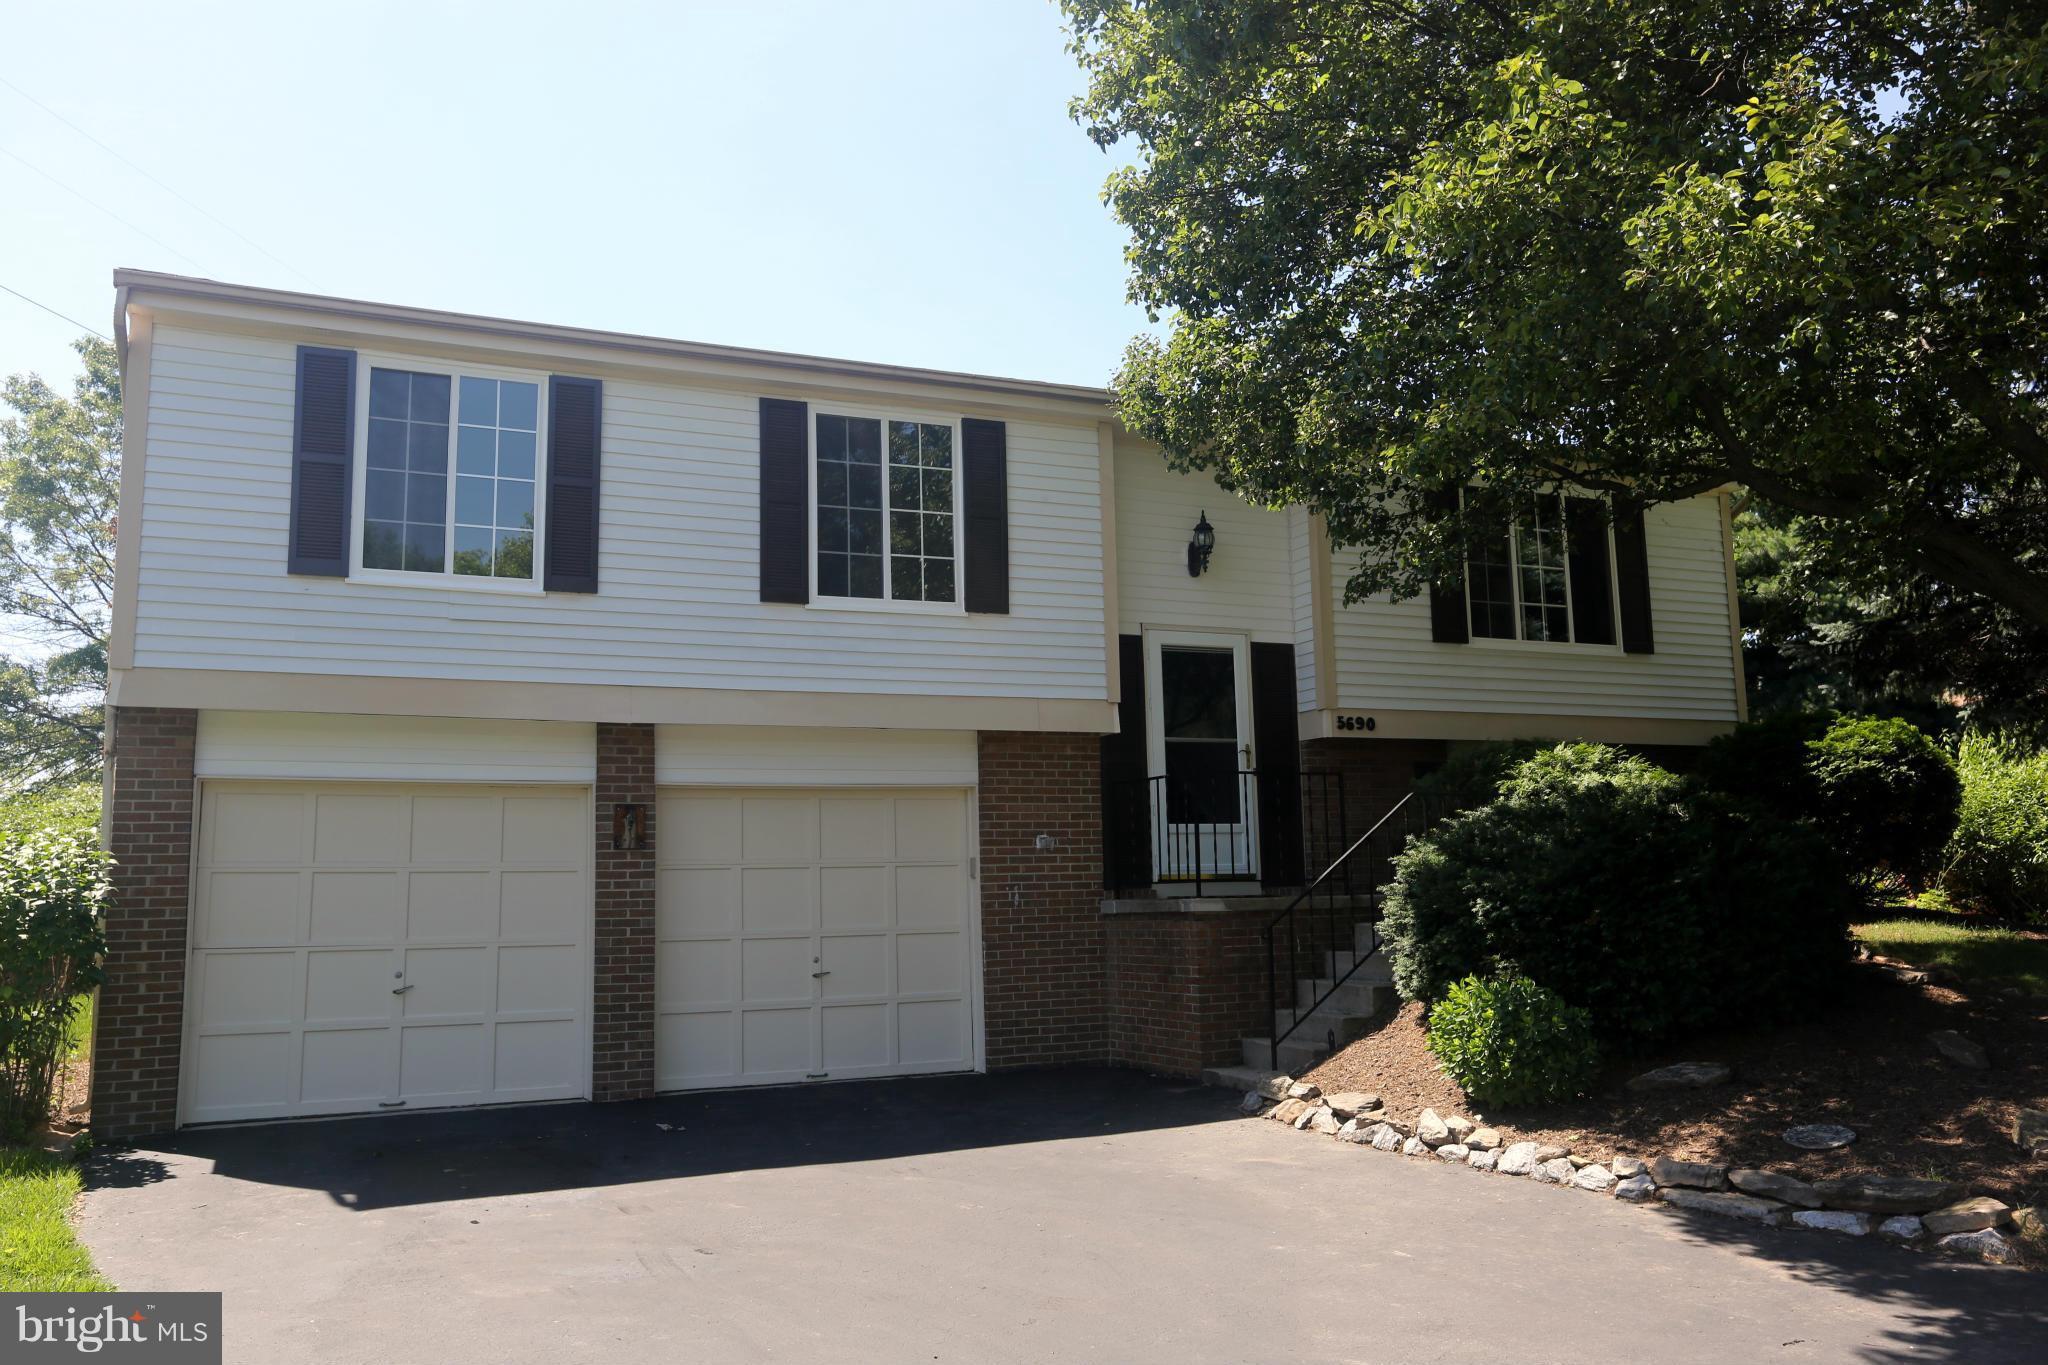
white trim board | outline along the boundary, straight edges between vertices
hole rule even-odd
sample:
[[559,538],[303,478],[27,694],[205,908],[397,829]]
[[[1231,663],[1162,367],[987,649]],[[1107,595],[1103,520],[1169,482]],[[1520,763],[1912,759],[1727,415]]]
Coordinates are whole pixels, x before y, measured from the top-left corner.
[[201,710],[197,723],[195,774],[202,779],[252,778],[324,780],[531,783],[588,785],[595,782],[595,725],[589,723],[315,713]]
[[656,729],[656,781],[662,786],[832,787],[843,786],[974,787],[977,774],[977,745],[975,732],[784,727],[661,725]]

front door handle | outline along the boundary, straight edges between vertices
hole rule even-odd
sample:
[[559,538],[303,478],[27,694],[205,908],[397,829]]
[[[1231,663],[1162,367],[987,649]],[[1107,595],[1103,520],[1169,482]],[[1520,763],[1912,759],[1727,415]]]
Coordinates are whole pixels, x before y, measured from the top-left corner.
[[829,969],[815,972],[811,974],[813,979],[818,979],[827,976],[831,974]]
[[401,995],[413,989],[415,983],[408,983],[392,990],[392,995]]

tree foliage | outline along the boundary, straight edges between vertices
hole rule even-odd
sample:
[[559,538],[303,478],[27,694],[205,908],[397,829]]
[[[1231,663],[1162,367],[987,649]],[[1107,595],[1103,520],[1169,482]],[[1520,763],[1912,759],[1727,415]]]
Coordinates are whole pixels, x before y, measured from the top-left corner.
[[67,399],[34,374],[11,376],[0,393],[14,415],[0,423],[0,615],[9,626],[9,651],[0,658],[0,786],[35,788],[75,781],[98,772],[107,663],[107,636],[113,589],[114,534],[122,425],[119,365],[112,344],[88,337],[74,344],[85,366]]
[[[1136,144],[1137,162],[1109,178],[1107,201],[1129,230],[1132,296],[1172,322],[1170,339],[1134,341],[1117,380],[1122,417],[1184,468],[1204,468],[1257,502],[1305,504],[1326,514],[1333,540],[1361,551],[1349,593],[1410,595],[1457,563],[1469,539],[1539,487],[1561,480],[1655,502],[1737,483],[1821,536],[2048,630],[2048,438],[2042,403],[2048,209],[2048,30],[2038,5],[1927,0],[1544,0],[1063,0],[1088,89],[1073,111],[1099,145]],[[1460,513],[1430,506],[1429,492],[1476,478],[1486,490]]]

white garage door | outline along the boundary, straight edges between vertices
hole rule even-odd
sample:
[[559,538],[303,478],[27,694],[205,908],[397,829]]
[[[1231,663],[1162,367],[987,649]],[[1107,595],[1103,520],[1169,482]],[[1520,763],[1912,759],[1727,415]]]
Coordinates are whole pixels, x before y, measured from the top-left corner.
[[654,830],[659,864],[657,1086],[672,1089],[963,1070],[974,1066],[967,796],[956,792],[747,792],[677,791],[662,794]]
[[195,875],[183,1119],[196,1122],[577,1097],[587,1094],[589,796],[575,789],[208,783],[203,790]]

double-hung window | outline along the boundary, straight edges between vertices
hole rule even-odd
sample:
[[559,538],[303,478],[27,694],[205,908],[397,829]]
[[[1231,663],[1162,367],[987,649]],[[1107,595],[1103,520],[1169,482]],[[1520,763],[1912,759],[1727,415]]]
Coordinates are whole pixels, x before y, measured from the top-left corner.
[[960,513],[956,453],[959,445],[957,423],[896,416],[868,416],[819,412],[814,425],[815,596],[824,599],[867,599],[894,603],[952,606],[959,601],[956,544]]
[[1609,524],[1600,500],[1546,492],[1517,509],[1510,527],[1486,539],[1468,561],[1466,578],[1471,638],[1605,645],[1615,644],[1615,604]]
[[537,585],[543,498],[540,466],[546,387],[541,378],[427,364],[371,362],[359,417],[356,568],[366,574],[442,575],[452,580],[520,586]]

